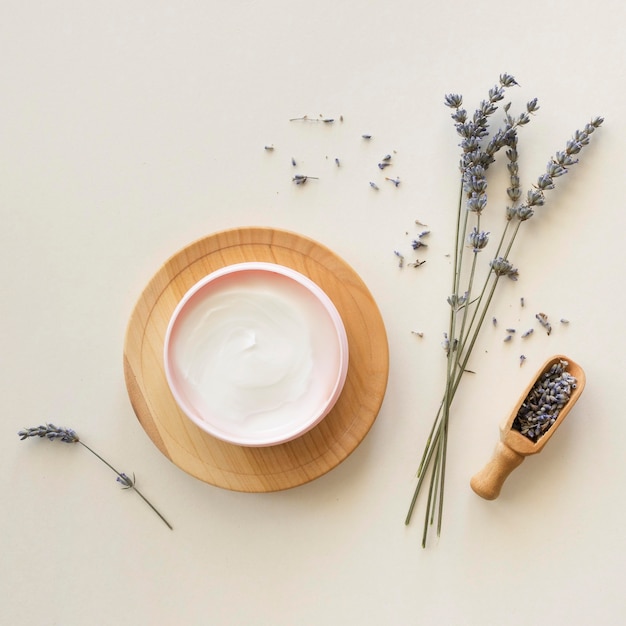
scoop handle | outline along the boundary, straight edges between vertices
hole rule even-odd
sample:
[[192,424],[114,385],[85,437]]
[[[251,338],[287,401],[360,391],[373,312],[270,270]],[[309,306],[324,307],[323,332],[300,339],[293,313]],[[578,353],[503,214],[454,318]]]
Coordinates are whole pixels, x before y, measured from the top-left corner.
[[523,462],[525,456],[519,454],[505,444],[500,440],[497,445],[492,458],[483,469],[473,476],[469,484],[476,494],[487,500],[495,500],[499,495],[504,482],[511,472]]

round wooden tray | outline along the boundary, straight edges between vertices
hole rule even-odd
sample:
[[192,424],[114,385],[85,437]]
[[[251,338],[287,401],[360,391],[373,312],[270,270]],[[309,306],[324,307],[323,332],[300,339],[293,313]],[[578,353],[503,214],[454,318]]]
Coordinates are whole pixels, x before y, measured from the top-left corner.
[[[149,282],[133,310],[126,333],[124,349],[124,373],[131,404],[143,428],[162,453],[184,471],[208,483],[231,490],[249,492],[270,492],[298,486],[319,477],[339,464],[360,444],[375,420],[383,399],[388,379],[388,348],[385,328],[377,306],[366,286],[353,269],[327,248],[310,239],[287,231],[254,227],[223,231],[198,240],[171,257]],[[306,275],[319,285],[333,301],[343,319],[349,342],[349,363],[347,379],[341,395],[334,408],[318,426],[296,440],[275,446],[254,448],[232,445],[212,437],[194,425],[177,406],[166,382],[163,364],[163,346],[166,329],[172,312],[187,290],[206,275],[224,266],[245,261],[268,261],[290,267]]]

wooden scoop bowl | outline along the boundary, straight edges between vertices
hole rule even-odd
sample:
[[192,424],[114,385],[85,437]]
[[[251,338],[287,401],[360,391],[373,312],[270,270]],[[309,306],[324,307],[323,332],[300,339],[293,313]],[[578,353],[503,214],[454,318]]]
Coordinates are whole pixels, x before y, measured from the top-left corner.
[[[556,355],[548,360],[541,368],[521,396],[508,418],[500,427],[500,440],[497,445],[492,458],[482,470],[471,478],[470,484],[475,493],[484,498],[490,500],[496,499],[499,495],[504,482],[511,472],[523,462],[526,456],[540,452],[565,418],[582,392],[585,385],[586,379],[583,369],[569,358],[561,355]],[[562,408],[554,424],[535,442],[511,427],[522,404],[539,378],[555,364],[561,360],[568,361],[566,371],[577,379],[576,388],[572,390],[569,400]]]

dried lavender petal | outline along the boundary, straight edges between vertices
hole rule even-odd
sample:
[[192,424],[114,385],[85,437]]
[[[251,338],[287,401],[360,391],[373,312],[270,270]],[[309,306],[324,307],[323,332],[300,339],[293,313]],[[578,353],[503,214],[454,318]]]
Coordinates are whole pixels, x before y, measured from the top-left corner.
[[541,375],[522,403],[511,427],[535,442],[554,424],[561,410],[569,400],[572,392],[576,385],[576,378],[566,371],[569,362],[562,360],[552,365],[546,372]]

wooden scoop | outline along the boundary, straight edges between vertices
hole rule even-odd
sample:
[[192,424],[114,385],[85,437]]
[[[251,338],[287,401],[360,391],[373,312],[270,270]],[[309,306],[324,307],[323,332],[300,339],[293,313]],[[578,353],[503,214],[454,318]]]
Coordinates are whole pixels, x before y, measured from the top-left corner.
[[[504,482],[511,472],[523,462],[525,457],[540,452],[565,418],[582,392],[585,385],[586,379],[583,369],[569,358],[561,355],[556,355],[548,360],[541,368],[521,396],[507,420],[500,426],[500,440],[497,445],[492,458],[482,470],[471,478],[470,484],[475,493],[484,498],[490,500],[496,499],[499,495]],[[567,361],[568,365],[566,371],[577,379],[576,388],[572,390],[569,400],[562,408],[554,424],[535,442],[518,431],[512,429],[512,425],[522,404],[539,378],[555,364],[562,360]]]

